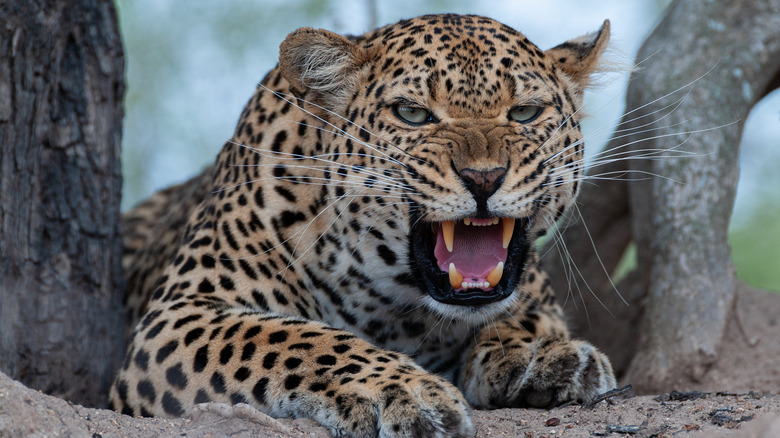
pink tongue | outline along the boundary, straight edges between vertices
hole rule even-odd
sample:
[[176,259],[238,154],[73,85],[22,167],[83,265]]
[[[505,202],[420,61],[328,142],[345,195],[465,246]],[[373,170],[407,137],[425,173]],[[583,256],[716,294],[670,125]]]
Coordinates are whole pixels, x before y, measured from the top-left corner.
[[492,269],[500,262],[506,262],[507,249],[503,248],[503,228],[501,224],[486,226],[467,226],[461,221],[457,221],[455,228],[453,246],[453,253],[448,251],[444,242],[443,233],[440,226],[437,234],[437,238],[434,253],[441,271],[449,272],[449,266],[452,262],[465,280],[484,280]]

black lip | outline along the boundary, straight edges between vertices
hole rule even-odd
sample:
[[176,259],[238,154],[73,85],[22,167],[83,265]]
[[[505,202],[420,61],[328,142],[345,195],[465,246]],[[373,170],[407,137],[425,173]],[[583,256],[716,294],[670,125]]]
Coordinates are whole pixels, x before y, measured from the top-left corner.
[[435,236],[435,225],[429,222],[421,222],[411,217],[411,223],[416,224],[411,227],[409,239],[410,251],[410,265],[416,285],[425,293],[437,301],[446,304],[469,306],[482,306],[505,299],[513,293],[523,273],[530,246],[525,233],[527,226],[527,220],[521,218],[516,221],[514,233],[509,245],[502,278],[493,290],[471,289],[456,292],[450,285],[448,273],[441,271],[438,266],[434,256]]

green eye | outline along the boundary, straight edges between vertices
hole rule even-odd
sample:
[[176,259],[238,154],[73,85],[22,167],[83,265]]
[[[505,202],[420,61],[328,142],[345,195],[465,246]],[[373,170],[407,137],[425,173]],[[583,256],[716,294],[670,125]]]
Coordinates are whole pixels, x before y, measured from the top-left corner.
[[406,105],[395,105],[393,108],[395,115],[402,120],[413,125],[420,125],[428,122],[432,120],[432,118],[429,111],[424,108]]
[[526,123],[531,121],[538,117],[542,113],[542,108],[537,106],[516,106],[509,111],[509,118],[514,121],[522,123]]

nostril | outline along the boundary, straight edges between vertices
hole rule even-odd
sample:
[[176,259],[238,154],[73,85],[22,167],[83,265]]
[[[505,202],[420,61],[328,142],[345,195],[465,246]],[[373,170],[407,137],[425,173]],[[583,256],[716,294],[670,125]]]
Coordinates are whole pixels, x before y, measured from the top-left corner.
[[468,168],[460,170],[459,173],[469,191],[477,198],[486,198],[492,195],[500,186],[506,173],[506,168],[502,167],[497,167],[489,170],[479,170]]

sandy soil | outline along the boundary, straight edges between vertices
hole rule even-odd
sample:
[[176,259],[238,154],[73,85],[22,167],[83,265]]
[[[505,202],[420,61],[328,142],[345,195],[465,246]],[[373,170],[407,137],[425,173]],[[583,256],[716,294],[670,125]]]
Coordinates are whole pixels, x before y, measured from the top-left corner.
[[[780,326],[780,296],[744,289],[738,295],[738,318],[730,323],[717,362],[701,382],[693,382],[676,392],[655,396],[622,396],[603,401],[591,409],[577,405],[566,406],[547,411],[511,409],[472,412],[477,437],[522,437],[535,438],[608,436],[613,437],[686,437],[697,438],[722,436],[739,437],[780,437]],[[329,437],[328,431],[309,420],[273,419],[246,405],[231,406],[215,404],[200,405],[185,419],[134,418],[109,411],[82,407],[30,389],[0,373],[0,437],[137,437],[160,436],[215,437],[227,436],[254,437]]]
[[[780,396],[753,393],[732,395],[699,393],[673,394],[656,397],[650,396],[633,397],[611,403],[603,402],[592,409],[572,405],[547,411],[508,409],[472,412],[477,437],[523,437],[532,438],[612,436],[661,437],[685,436],[690,437],[732,436],[737,437],[780,437]],[[329,432],[310,420],[273,419],[247,405],[230,406],[219,404],[200,405],[185,419],[134,418],[106,410],[85,408],[29,389],[3,375],[0,379],[0,437],[52,436],[104,438],[117,437],[179,436],[196,437],[329,437]]]

